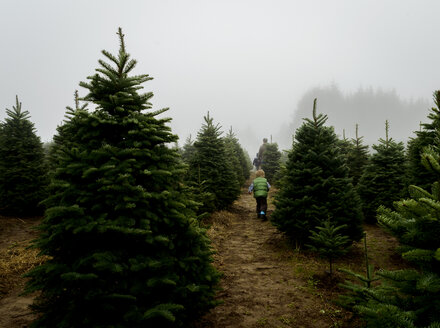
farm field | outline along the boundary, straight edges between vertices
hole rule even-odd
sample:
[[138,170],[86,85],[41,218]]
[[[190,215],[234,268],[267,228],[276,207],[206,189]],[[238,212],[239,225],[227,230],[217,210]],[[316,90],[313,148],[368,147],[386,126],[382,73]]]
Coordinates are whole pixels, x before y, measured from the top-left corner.
[[[353,314],[339,307],[333,302],[342,291],[337,285],[346,278],[342,273],[336,271],[331,279],[326,272],[328,266],[327,262],[308,252],[296,248],[288,240],[267,221],[258,220],[254,212],[255,202],[253,197],[247,194],[247,189],[243,187],[241,196],[228,211],[215,212],[206,222],[209,226],[208,232],[215,250],[214,264],[223,274],[221,281],[221,290],[216,298],[222,302],[194,324],[196,328],[256,327],[357,327],[361,324]],[[22,328],[27,326],[34,318],[27,306],[32,303],[32,296],[20,296],[26,280],[21,275],[41,261],[36,255],[38,251],[26,248],[37,233],[33,228],[39,223],[40,218],[18,218],[0,217],[0,327]],[[405,266],[399,255],[395,253],[396,240],[376,226],[366,225],[368,247],[370,262],[376,268],[397,269]],[[360,273],[364,271],[363,244],[359,242],[354,244],[350,254],[335,262],[335,268],[344,267]],[[273,209],[272,199],[276,190],[272,190],[269,197],[269,216]]]

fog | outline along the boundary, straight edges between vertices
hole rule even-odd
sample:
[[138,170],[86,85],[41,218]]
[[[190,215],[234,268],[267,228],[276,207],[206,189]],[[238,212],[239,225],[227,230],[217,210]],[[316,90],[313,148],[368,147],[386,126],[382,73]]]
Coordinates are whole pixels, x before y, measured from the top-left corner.
[[126,49],[138,63],[134,74],[148,74],[155,79],[145,84],[145,91],[152,91],[155,95],[152,99],[153,109],[171,108],[165,115],[172,118],[171,129],[180,136],[180,146],[189,135],[196,136],[208,111],[225,132],[232,128],[252,158],[265,136],[285,148],[289,147],[294,129],[301,124],[301,118],[311,116],[313,98],[318,98],[318,110],[329,115],[329,124],[335,125],[335,131],[342,136],[342,128],[350,138],[354,136],[354,124],[360,124],[360,133],[371,143],[384,136],[384,119],[390,119],[391,135],[403,140],[425,119],[432,104],[432,92],[440,87],[439,44],[438,40],[440,2],[433,0],[334,0],[286,1],[230,0],[219,1],[193,0],[186,1],[104,0],[0,0],[0,25],[3,35],[0,56],[0,120],[4,120],[6,108],[13,109],[16,95],[29,112],[42,141],[50,141],[63,118],[66,106],[72,106],[74,90],[78,89],[81,97],[86,92],[77,85],[93,74],[104,49],[114,53],[118,50],[117,28],[121,26],[126,37]]

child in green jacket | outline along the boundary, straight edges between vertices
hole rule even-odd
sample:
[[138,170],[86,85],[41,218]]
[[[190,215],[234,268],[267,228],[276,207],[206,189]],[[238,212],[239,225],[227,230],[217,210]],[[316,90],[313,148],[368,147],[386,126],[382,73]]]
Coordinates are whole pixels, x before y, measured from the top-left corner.
[[255,199],[256,199],[257,205],[256,204],[257,217],[265,220],[267,219],[266,215],[267,211],[267,200],[268,192],[270,188],[270,184],[268,182],[266,178],[264,178],[265,174],[263,170],[256,170],[256,177],[253,181],[249,188],[248,192],[249,194],[253,191]]

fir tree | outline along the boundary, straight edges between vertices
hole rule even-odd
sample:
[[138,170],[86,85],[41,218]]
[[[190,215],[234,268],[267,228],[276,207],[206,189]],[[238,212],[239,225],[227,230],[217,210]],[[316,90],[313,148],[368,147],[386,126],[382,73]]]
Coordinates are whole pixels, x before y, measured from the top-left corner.
[[189,181],[203,181],[206,191],[214,194],[214,200],[212,203],[216,209],[223,209],[232,204],[233,201],[237,199],[240,193],[240,184],[231,164],[231,159],[227,153],[224,139],[221,136],[221,126],[218,124],[214,124],[213,119],[208,113],[204,118],[205,122],[198,133],[197,140],[193,143],[196,150],[195,155],[190,165],[188,175]]
[[342,225],[337,227],[328,220],[323,223],[323,226],[317,226],[315,231],[310,231],[310,239],[313,244],[312,245],[308,245],[312,251],[318,252],[320,256],[328,260],[329,262],[329,272],[331,276],[333,272],[333,264],[334,260],[338,258],[347,253],[348,249],[347,245],[351,243],[347,236],[342,236],[339,231],[346,228],[346,225]]
[[264,155],[264,161],[261,167],[264,170],[265,174],[265,178],[272,184],[276,175],[280,169],[280,165],[281,153],[278,149],[278,144],[276,143],[268,143],[265,150]]
[[185,141],[185,142],[181,151],[181,156],[184,163],[189,164],[193,158],[195,153],[194,140],[193,142],[192,137],[190,134],[189,136]]
[[364,245],[365,271],[365,276],[362,275],[347,269],[337,269],[340,271],[348,274],[352,277],[357,279],[360,283],[354,283],[351,281],[347,281],[339,286],[350,290],[350,293],[345,295],[340,295],[339,298],[338,303],[344,307],[348,308],[352,310],[354,306],[362,304],[365,298],[365,291],[371,288],[373,282],[381,279],[374,275],[374,267],[369,264],[368,252],[367,243],[367,237],[364,231]]
[[324,125],[328,117],[324,115],[316,113],[316,98],[313,109],[313,119],[306,119],[302,126],[296,131],[293,147],[289,153],[286,168],[286,173],[281,183],[279,192],[276,198],[276,209],[272,216],[272,223],[300,244],[309,243],[310,230],[320,225],[330,217],[335,226],[347,225],[345,229],[341,229],[341,235],[349,237],[350,241],[359,240],[362,236],[362,218],[358,197],[348,176],[348,170],[343,157],[338,146],[338,140],[332,128]]
[[340,149],[341,154],[345,159],[348,166],[348,154],[352,151],[353,145],[347,137],[346,139],[345,132],[345,128],[343,131],[342,139],[338,140],[338,145]]
[[416,136],[415,138],[411,138],[408,144],[407,150],[408,166],[407,172],[408,180],[408,184],[416,185],[424,189],[429,189],[436,176],[431,172],[426,170],[421,163],[421,155],[425,147],[432,145],[436,142],[436,131],[440,129],[440,91],[434,91],[434,102],[436,107],[431,108],[431,112],[427,115],[431,121],[428,123],[421,124],[421,130],[415,132]]
[[0,211],[3,215],[26,216],[41,215],[44,209],[38,205],[46,195],[46,188],[48,183],[47,176],[47,166],[43,146],[38,136],[36,135],[34,125],[30,120],[30,115],[28,111],[23,111],[21,103],[16,95],[16,104],[12,110],[6,109],[7,118],[0,125]]
[[376,223],[376,214],[377,208],[381,205],[391,207],[393,202],[400,199],[404,195],[405,179],[405,160],[404,147],[402,142],[397,143],[393,139],[389,137],[389,128],[388,121],[386,121],[386,139],[379,138],[379,144],[371,146],[376,152],[371,156],[369,164],[365,166],[364,172],[359,181],[357,188],[358,193],[361,198],[363,205],[363,209],[366,222],[372,223]]
[[368,163],[369,159],[368,149],[368,145],[363,145],[363,137],[359,137],[358,130],[358,124],[356,124],[356,134],[354,139],[351,139],[352,146],[347,154],[347,164],[349,168],[349,176],[352,177],[353,185],[356,187],[363,173],[365,167]]
[[68,131],[62,130],[68,140],[61,141],[50,196],[45,202],[48,208],[41,226],[41,234],[34,244],[50,259],[30,272],[27,292],[41,291],[33,306],[40,315],[32,327],[179,327],[214,305],[213,298],[219,275],[211,265],[212,252],[207,237],[194,218],[192,204],[186,197],[182,184],[183,169],[176,150],[168,146],[177,140],[168,125],[170,119],[157,117],[166,110],[150,111],[152,93],[139,93],[143,83],[151,79],[148,75],[129,75],[136,64],[125,50],[124,37],[119,28],[120,49],[117,57],[104,50],[103,54],[110,63],[102,60],[96,74],[87,78],[90,82],[79,84],[89,91],[84,100],[96,105],[96,111],[76,110],[65,125]]
[[81,111],[87,111],[87,103],[80,105],[80,101],[77,89],[74,94],[74,99],[75,107],[73,108],[69,106],[66,107],[66,112],[64,118],[65,118],[62,125],[57,126],[57,133],[53,136],[53,141],[49,149],[48,156],[49,167],[50,175],[53,176],[55,169],[59,166],[60,159],[63,155],[63,149],[70,149],[69,143],[73,137],[76,128],[75,125],[77,120],[74,113]]
[[439,298],[440,286],[440,241],[438,237],[440,232],[440,153],[429,147],[422,155],[423,164],[437,177],[430,192],[413,185],[409,188],[410,198],[396,202],[394,211],[383,206],[379,208],[378,222],[396,237],[401,244],[399,250],[403,258],[413,264],[416,269],[409,269],[393,271],[381,271],[376,274],[384,281],[378,287],[362,290],[361,302],[354,307],[367,321],[369,327],[440,327],[440,302]]
[[232,132],[232,126],[224,138],[225,147],[226,155],[232,168],[232,173],[235,177],[240,188],[244,183],[246,179],[244,177],[244,173],[242,169],[242,165],[240,161],[240,146],[234,132]]

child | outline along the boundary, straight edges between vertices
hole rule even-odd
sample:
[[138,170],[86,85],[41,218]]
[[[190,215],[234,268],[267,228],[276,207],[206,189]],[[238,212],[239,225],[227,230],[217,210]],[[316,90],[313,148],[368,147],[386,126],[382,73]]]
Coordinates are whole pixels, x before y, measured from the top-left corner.
[[254,192],[254,197],[256,198],[257,206],[256,204],[257,217],[265,220],[267,219],[266,215],[267,211],[267,200],[268,192],[270,188],[270,184],[268,183],[266,178],[264,178],[265,174],[263,170],[259,169],[256,173],[256,177],[253,181],[249,188],[248,193]]

